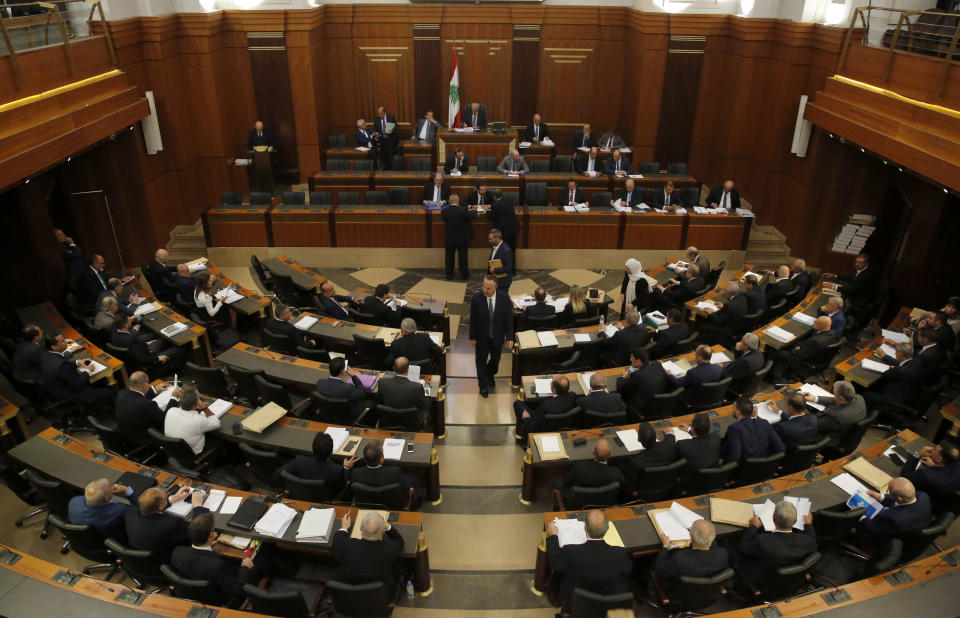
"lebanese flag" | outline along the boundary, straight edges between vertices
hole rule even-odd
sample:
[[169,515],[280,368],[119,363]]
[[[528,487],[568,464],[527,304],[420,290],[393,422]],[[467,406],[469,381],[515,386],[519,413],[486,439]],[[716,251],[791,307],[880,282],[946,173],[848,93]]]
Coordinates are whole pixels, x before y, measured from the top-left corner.
[[454,48],[449,91],[448,128],[452,128],[459,127],[461,123],[460,102],[460,90],[456,48]]

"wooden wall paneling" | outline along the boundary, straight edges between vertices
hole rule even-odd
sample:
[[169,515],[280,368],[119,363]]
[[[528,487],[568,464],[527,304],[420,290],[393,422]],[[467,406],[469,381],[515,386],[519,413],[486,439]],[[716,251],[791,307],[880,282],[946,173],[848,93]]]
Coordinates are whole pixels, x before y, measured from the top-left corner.
[[[418,116],[424,114],[423,110],[434,108],[437,120],[445,124],[447,115],[444,105],[448,79],[437,75],[442,71],[441,60],[445,48],[442,43],[440,23],[413,23],[413,30],[415,109]],[[449,72],[449,60],[446,66]]]
[[254,95],[252,71],[245,38],[234,37],[222,47],[213,51],[213,75],[222,143],[222,151],[230,158],[246,152],[247,148],[246,142],[248,133],[256,119],[256,100]]
[[62,45],[53,45],[17,51],[16,55],[25,84],[24,89],[19,89],[11,63],[6,57],[0,63],[0,104],[40,93],[44,91],[88,78],[114,69],[102,35],[73,40],[70,45],[77,73],[70,76]]
[[[394,36],[371,38],[353,38],[353,58],[357,92],[357,107],[361,110],[369,110],[372,115],[380,104],[384,105],[389,113],[395,114],[398,122],[412,122],[423,115],[423,111],[414,110],[415,104],[412,31],[404,25],[381,25],[382,30],[389,28]],[[370,34],[370,27],[362,29],[365,36]],[[407,31],[406,36],[398,36],[403,29]]]
[[[374,116],[376,109],[375,105],[365,107],[360,104],[357,96],[359,91],[358,76],[355,71],[354,51],[349,16],[343,17],[344,9],[350,9],[349,5],[325,6],[326,11],[323,29],[323,42],[324,54],[320,60],[325,70],[323,95],[326,99],[329,120],[328,133],[352,133],[356,127],[356,120],[361,117],[370,122]],[[326,144],[326,137],[321,135],[321,141]],[[342,19],[347,19],[347,23],[341,23]]]
[[701,35],[671,34],[667,57],[659,120],[659,128],[655,157],[661,164],[662,168],[670,162],[686,162],[689,156],[700,88],[706,37]]
[[960,69],[956,62],[951,63],[943,93],[940,97],[933,96],[933,86],[937,83],[943,60],[939,58],[924,55],[908,53],[895,53],[888,80],[882,79],[888,53],[888,49],[858,44],[851,44],[844,66],[839,71],[840,75],[890,90],[911,98],[957,109],[960,104]]
[[275,136],[278,150],[274,158],[274,175],[281,173],[289,174],[298,168],[297,153],[297,136],[293,108],[289,68],[284,32],[247,32],[248,41],[258,117]]
[[[322,46],[322,41],[312,36],[315,30],[297,30],[287,34],[287,56],[291,90],[291,100],[294,117],[296,143],[300,182],[305,182],[307,178],[322,167],[321,156],[327,142],[325,133],[320,134],[316,109],[318,96],[317,87],[321,82],[320,67],[314,67],[314,49]],[[308,23],[304,27],[313,26]]]
[[540,24],[513,24],[511,80],[510,96],[511,102],[509,124],[525,126],[531,122],[533,114],[539,112],[537,105],[538,96],[540,45]]
[[[440,30],[441,39],[440,70],[437,78],[443,86],[448,83],[452,61],[451,49],[457,48],[461,90],[461,114],[470,111],[465,107],[473,102],[487,103],[487,122],[509,120],[511,109],[511,94],[510,90],[513,58],[513,27],[506,23],[485,24],[471,23],[443,23]],[[447,107],[447,98],[443,96],[437,104],[442,109]],[[439,113],[442,122],[448,122],[447,113]],[[477,12],[475,8],[470,14],[463,14],[462,18],[467,19]]]
[[545,32],[541,40],[541,52],[538,76],[538,108],[548,124],[552,123],[580,123],[591,121],[584,118],[585,110],[592,110],[594,103],[598,56],[598,41],[593,39],[547,38]]

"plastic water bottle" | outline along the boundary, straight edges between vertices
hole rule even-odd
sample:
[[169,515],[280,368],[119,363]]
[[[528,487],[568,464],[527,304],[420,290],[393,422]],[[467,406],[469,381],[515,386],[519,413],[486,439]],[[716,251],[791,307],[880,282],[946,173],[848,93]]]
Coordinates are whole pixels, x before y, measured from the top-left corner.
[[407,598],[411,600],[415,598],[415,591],[412,579],[408,579],[406,586],[406,594]]
[[602,328],[603,327],[605,322],[605,318],[603,314],[601,314],[599,320],[599,324]]

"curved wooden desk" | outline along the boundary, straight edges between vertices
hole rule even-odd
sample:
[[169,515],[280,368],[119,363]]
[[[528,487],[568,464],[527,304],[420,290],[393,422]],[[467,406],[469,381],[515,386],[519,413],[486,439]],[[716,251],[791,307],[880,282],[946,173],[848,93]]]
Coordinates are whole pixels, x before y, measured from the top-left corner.
[[[134,292],[146,301],[152,302],[160,305],[161,309],[142,316],[140,322],[142,326],[163,340],[173,345],[180,346],[190,345],[194,362],[206,366],[211,364],[212,354],[206,328],[181,315],[165,304],[155,298],[149,284],[140,280],[139,269],[126,271],[124,275],[132,278],[124,287],[125,291]],[[175,323],[181,323],[186,325],[188,329],[180,331],[171,337],[163,334],[162,330]]]
[[[859,351],[835,365],[836,372],[846,379],[859,385],[868,388],[880,379],[883,374],[867,370],[862,367],[861,362],[864,358],[871,358],[884,342],[882,336],[878,336]],[[899,332],[910,323],[910,308],[902,307],[886,329]]]

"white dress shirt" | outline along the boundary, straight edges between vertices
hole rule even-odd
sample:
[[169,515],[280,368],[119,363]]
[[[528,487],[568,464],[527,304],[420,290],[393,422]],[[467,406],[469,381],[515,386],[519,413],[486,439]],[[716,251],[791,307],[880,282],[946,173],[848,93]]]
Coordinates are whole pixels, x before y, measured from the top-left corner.
[[195,455],[200,453],[204,450],[206,432],[218,430],[221,426],[220,420],[214,416],[208,417],[201,411],[187,411],[175,406],[167,411],[164,422],[164,434],[171,438],[179,438],[185,440]]
[[427,140],[428,131],[430,124],[429,122],[424,121],[422,128],[419,135],[419,139],[423,140]]
[[223,306],[223,301],[218,301],[214,302],[214,297],[206,292],[204,291],[195,292],[194,298],[196,306],[199,308],[204,308],[211,317],[216,315]]

